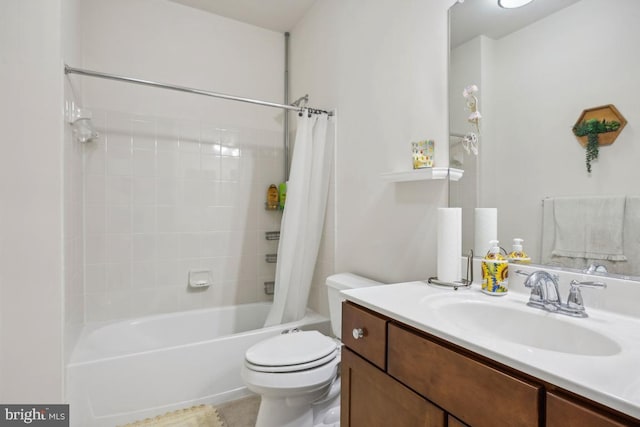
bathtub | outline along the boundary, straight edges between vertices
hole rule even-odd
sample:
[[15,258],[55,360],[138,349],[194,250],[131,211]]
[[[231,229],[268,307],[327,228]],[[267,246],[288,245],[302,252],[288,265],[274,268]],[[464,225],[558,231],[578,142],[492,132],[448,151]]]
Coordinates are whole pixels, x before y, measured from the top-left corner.
[[104,324],[86,325],[73,351],[70,362],[67,366],[67,401],[70,405],[71,426],[110,427],[198,404],[216,404],[249,395],[240,377],[240,370],[246,350],[255,343],[294,327],[319,330],[326,334],[330,334],[330,323],[327,318],[309,310],[304,318],[300,321],[262,329],[271,303],[255,303],[166,314]]

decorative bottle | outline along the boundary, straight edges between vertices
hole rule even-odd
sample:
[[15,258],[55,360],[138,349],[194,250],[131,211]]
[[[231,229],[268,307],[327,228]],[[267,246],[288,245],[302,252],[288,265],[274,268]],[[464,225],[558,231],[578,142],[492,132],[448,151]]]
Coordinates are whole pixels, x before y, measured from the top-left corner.
[[501,249],[497,240],[493,240],[489,242],[490,248],[482,262],[482,292],[486,294],[499,296],[504,295],[508,292],[508,260],[500,253]]

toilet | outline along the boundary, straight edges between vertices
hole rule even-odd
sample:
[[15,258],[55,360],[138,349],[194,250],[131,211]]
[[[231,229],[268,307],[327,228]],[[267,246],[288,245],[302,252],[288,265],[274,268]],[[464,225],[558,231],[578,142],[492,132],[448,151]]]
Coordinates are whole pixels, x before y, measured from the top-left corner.
[[248,388],[261,396],[261,402],[255,427],[339,427],[340,380],[339,372],[341,344],[339,340],[341,333],[341,290],[380,285],[383,284],[348,272],[330,276],[326,280],[328,291],[330,318],[333,332],[338,339],[332,338],[315,331],[298,331],[286,333],[265,340],[253,346],[247,350],[241,373],[243,380]]

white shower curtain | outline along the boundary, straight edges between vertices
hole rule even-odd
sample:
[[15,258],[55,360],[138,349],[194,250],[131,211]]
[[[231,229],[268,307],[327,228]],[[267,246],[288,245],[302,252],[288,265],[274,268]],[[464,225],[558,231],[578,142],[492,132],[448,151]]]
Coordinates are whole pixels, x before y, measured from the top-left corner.
[[333,154],[332,144],[327,142],[328,115],[324,114],[304,114],[298,117],[295,144],[279,241],[275,283],[274,302],[264,326],[270,326],[301,319],[305,313],[324,223]]

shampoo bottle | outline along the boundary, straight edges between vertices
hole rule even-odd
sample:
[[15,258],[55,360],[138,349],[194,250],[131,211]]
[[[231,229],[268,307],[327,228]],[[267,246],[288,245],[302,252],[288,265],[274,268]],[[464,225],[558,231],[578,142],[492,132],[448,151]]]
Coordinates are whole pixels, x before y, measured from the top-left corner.
[[285,204],[286,200],[287,188],[287,182],[283,182],[281,183],[280,183],[278,188],[279,196],[279,207],[281,210],[284,209]]
[[501,251],[498,240],[493,240],[489,242],[490,248],[482,262],[482,292],[491,295],[505,295],[508,291],[508,260],[500,253]]
[[523,244],[523,239],[519,238],[514,238],[513,241],[512,252],[508,256],[509,261],[514,263],[527,264],[531,261],[530,257],[524,252],[522,242]]
[[279,197],[278,190],[275,184],[271,184],[268,189],[267,192],[267,199],[266,203],[267,209],[271,210],[275,210],[278,209],[279,201]]

